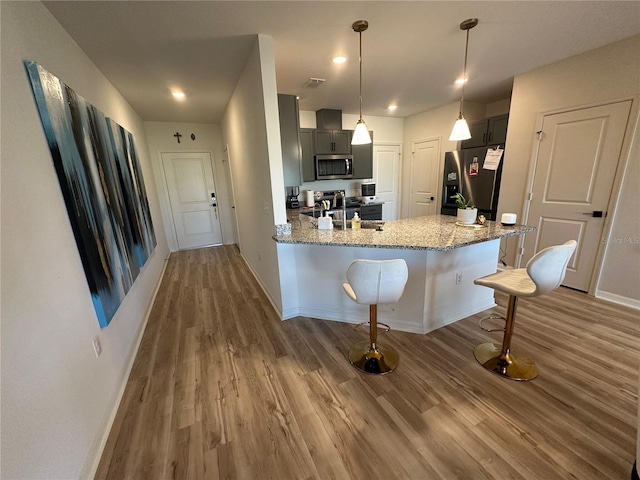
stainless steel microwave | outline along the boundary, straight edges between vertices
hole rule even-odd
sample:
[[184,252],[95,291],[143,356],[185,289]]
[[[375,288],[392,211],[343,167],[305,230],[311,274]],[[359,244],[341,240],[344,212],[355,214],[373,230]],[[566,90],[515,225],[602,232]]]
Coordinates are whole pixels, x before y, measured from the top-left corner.
[[353,155],[315,155],[316,176],[316,180],[347,179],[353,177]]

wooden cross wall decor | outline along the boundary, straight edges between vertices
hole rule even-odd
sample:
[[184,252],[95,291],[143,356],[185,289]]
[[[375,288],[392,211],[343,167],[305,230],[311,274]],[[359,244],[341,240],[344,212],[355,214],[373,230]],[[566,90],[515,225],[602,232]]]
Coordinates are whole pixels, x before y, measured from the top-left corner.
[[177,132],[172,136],[176,137],[177,141],[177,143],[182,143],[180,142],[180,138],[182,135]]

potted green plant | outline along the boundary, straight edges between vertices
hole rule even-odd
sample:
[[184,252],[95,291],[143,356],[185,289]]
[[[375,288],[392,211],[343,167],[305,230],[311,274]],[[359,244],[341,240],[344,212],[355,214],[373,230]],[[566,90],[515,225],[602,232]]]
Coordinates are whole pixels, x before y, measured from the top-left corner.
[[466,225],[470,225],[475,223],[477,218],[477,209],[470,198],[468,201],[460,192],[450,197],[455,200],[456,204],[458,208],[457,215],[457,220],[462,224]]

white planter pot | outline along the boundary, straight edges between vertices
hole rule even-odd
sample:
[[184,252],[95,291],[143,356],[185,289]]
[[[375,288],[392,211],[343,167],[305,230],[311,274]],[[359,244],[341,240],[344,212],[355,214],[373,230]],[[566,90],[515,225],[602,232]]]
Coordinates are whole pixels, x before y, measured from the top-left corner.
[[470,225],[475,223],[477,218],[477,208],[471,209],[457,209],[457,221],[461,223],[466,225]]

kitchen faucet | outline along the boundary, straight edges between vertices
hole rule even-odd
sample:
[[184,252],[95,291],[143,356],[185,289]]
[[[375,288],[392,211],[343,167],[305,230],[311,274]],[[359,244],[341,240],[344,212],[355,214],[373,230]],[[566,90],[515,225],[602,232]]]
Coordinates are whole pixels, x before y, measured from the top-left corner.
[[339,191],[335,194],[334,199],[334,209],[337,205],[337,199],[338,197],[342,198],[342,230],[346,230],[347,226],[346,203],[346,196],[344,191]]

